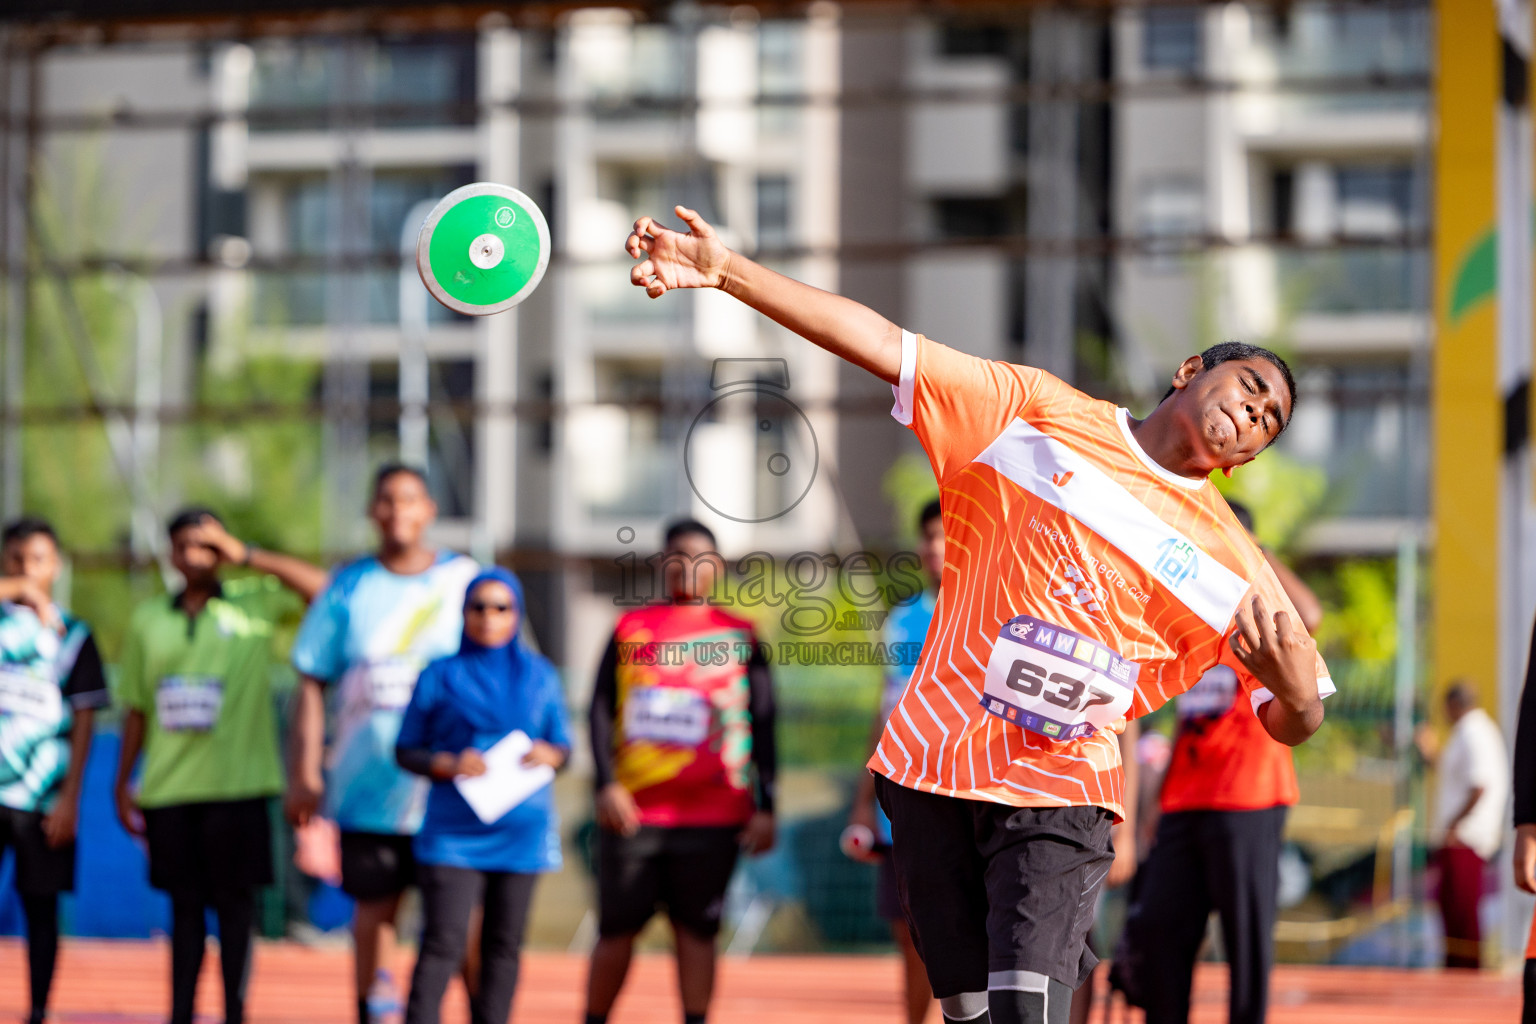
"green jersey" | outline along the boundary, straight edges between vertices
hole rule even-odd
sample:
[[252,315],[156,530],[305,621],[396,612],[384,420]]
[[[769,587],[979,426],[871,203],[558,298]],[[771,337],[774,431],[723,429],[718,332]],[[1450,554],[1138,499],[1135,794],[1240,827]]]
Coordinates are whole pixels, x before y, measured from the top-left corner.
[[195,618],[182,609],[182,595],[161,597],[138,606],[129,624],[118,682],[119,702],[145,715],[144,760],[138,803],[147,808],[197,802],[237,800],[279,794],[283,783],[271,680],[278,662],[273,651],[275,624],[285,609],[281,587],[273,577],[227,580]]

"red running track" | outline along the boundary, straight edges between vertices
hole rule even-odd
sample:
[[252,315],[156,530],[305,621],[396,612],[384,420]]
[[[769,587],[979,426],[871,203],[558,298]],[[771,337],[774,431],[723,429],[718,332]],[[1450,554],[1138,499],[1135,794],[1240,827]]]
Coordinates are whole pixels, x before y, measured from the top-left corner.
[[[1272,981],[1271,1024],[1491,1024],[1519,1019],[1519,980],[1492,974],[1281,966]],[[765,956],[723,961],[713,1020],[719,1024],[902,1024],[897,997],[898,967],[894,958],[855,956]],[[157,942],[65,941],[53,1003],[57,1024],[162,1024],[168,1005],[168,948]],[[262,943],[257,948],[248,1009],[249,1024],[353,1024],[349,955],[345,950],[308,948],[290,943]],[[577,956],[543,952],[527,954],[513,1019],[519,1024],[578,1024],[586,963]],[[676,1024],[681,1018],[668,958],[640,956],[612,1024]],[[15,940],[0,940],[0,1024],[23,1018],[27,1006],[23,947]],[[1202,966],[1198,974],[1194,1024],[1225,1024],[1225,969]],[[219,1024],[221,995],[212,945],[200,988],[200,1023]],[[468,1020],[460,992],[451,989],[443,1020],[449,1024]]]

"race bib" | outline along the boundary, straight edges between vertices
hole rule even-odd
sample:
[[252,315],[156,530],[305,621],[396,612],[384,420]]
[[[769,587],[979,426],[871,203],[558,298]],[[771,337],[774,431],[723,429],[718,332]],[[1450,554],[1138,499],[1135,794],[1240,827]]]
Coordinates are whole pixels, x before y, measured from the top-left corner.
[[1227,665],[1217,665],[1206,671],[1193,687],[1177,698],[1176,707],[1178,719],[1183,720],[1215,717],[1225,714],[1233,706],[1238,690],[1238,681],[1235,671]]
[[59,722],[63,716],[62,694],[58,685],[51,679],[41,678],[26,672],[5,668],[0,670],[0,714],[22,716],[46,721]]
[[223,684],[220,678],[208,676],[168,676],[161,680],[156,693],[156,709],[160,729],[170,732],[209,732],[216,725],[222,706]]
[[1063,741],[1091,735],[1123,716],[1131,706],[1139,667],[1097,641],[1027,615],[1019,615],[1002,625],[987,665],[982,706],[990,713],[1054,741]]
[[393,657],[370,662],[367,667],[367,684],[371,705],[374,710],[404,710],[409,704],[422,667],[420,661],[411,657]]
[[687,746],[699,746],[708,736],[711,721],[710,706],[704,695],[689,689],[677,687],[643,687],[630,690],[625,701],[625,739],[666,743]]

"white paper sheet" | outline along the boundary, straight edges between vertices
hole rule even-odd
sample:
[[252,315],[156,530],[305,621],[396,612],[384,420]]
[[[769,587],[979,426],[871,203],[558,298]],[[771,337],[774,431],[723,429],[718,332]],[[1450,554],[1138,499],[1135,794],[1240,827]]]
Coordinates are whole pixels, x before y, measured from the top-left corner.
[[524,768],[522,760],[532,748],[532,741],[525,732],[518,730],[509,734],[482,754],[488,770],[482,775],[473,777],[460,776],[455,779],[455,786],[483,823],[493,823],[533,794],[552,782],[556,771],[547,764]]

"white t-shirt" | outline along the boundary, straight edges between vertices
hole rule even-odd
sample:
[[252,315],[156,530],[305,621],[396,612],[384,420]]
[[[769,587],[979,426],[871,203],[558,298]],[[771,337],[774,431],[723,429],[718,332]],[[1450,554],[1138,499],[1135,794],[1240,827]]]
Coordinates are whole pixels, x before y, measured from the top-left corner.
[[1454,725],[1439,764],[1439,781],[1435,817],[1435,831],[1443,843],[1451,821],[1464,805],[1472,790],[1481,787],[1484,791],[1471,811],[1455,829],[1456,837],[1485,860],[1492,858],[1501,846],[1505,830],[1510,784],[1510,768],[1502,734],[1492,719],[1480,708],[1472,708]]

